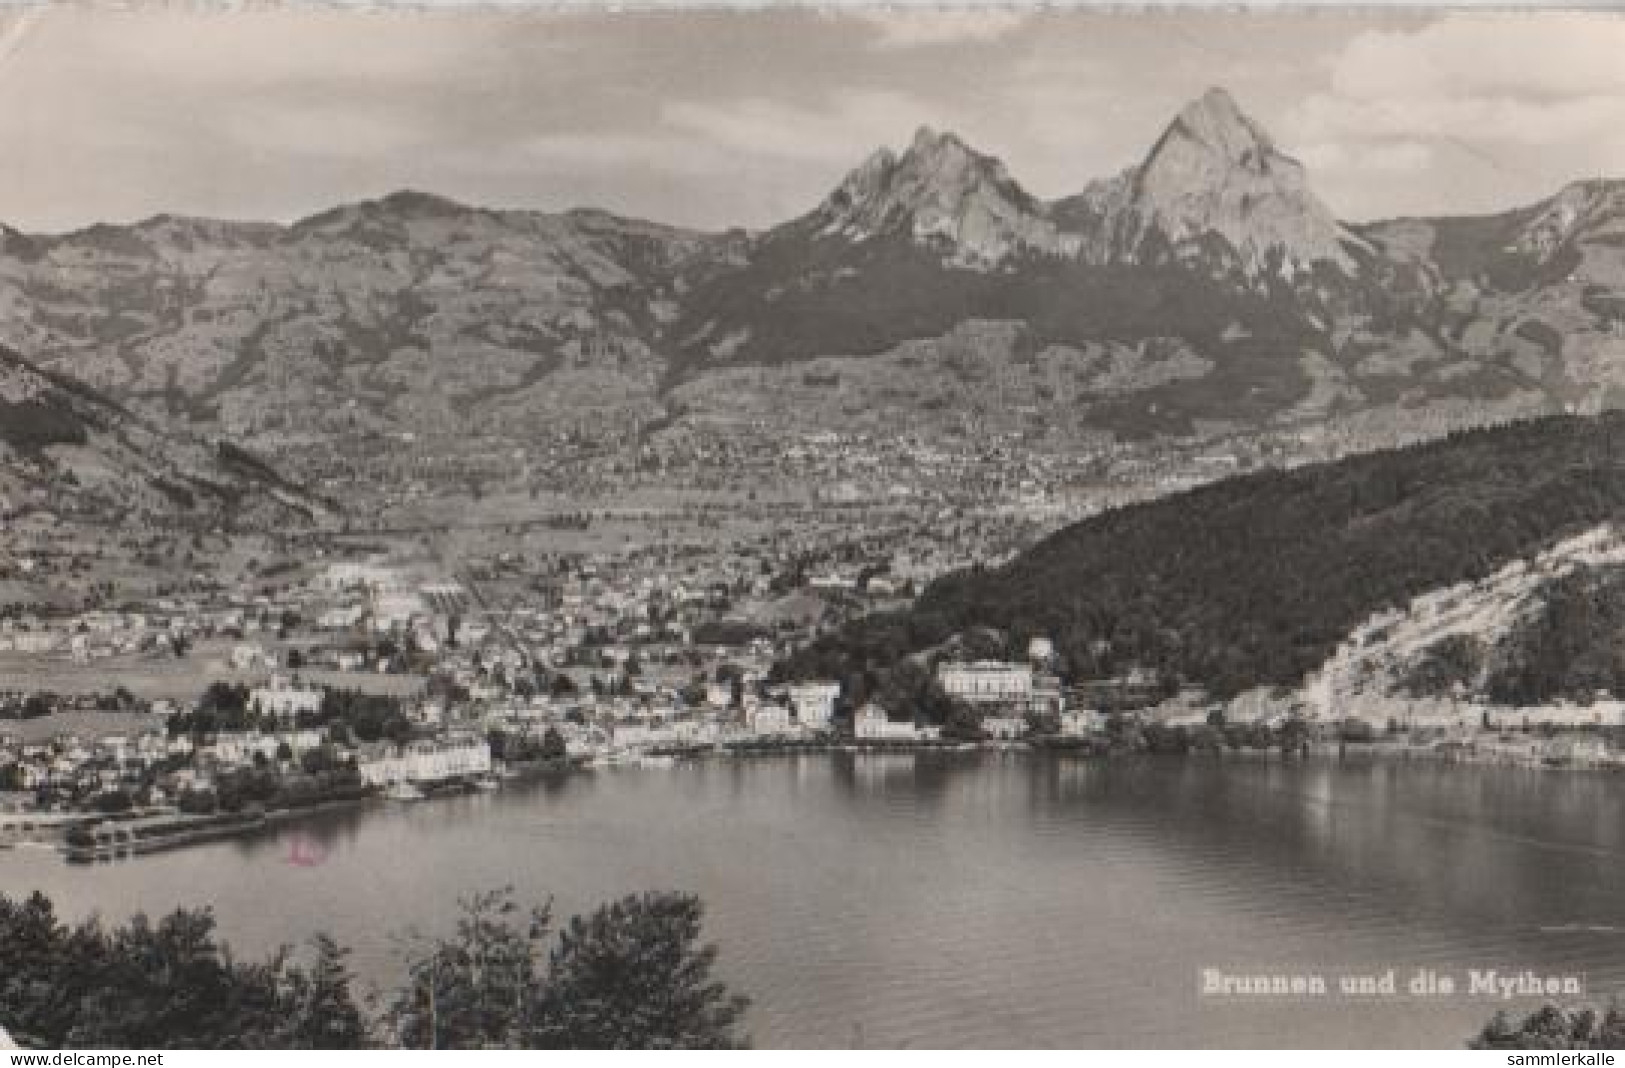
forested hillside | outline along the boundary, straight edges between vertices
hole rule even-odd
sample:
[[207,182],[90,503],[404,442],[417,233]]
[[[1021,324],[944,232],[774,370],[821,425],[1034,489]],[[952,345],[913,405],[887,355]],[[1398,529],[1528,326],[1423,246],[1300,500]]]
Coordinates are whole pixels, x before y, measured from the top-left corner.
[[868,618],[820,640],[787,665],[793,676],[838,676],[868,693],[898,660],[974,627],[996,628],[1015,656],[1036,633],[1051,636],[1069,674],[1079,678],[1115,675],[1137,666],[1154,671],[1167,681],[1197,683],[1224,697],[1260,684],[1297,684],[1365,617],[1430,589],[1485,576],[1506,562],[1534,553],[1562,536],[1625,514],[1625,414],[1611,413],[1595,418],[1561,416],[1458,434],[1424,445],[1297,469],[1254,474],[1094,517],[1057,533],[1002,568],[958,573],[933,583],[910,611]]

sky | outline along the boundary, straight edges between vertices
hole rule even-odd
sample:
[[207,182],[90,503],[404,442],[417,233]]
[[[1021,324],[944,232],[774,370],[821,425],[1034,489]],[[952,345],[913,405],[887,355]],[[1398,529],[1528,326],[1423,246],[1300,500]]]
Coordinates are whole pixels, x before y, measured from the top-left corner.
[[228,10],[170,4],[25,8],[0,0],[0,222],[47,233],[168,213],[289,221],[347,202],[414,187],[482,206],[558,210],[584,205],[704,229],[769,226],[812,208],[852,167],[881,145],[905,146],[919,125],[950,130],[1006,162],[1012,175],[1036,196],[1063,197],[1139,161],[1181,105],[1220,84],[1309,170],[1312,185],[1340,216],[1352,222],[1399,215],[1487,212],[1535,202],[1577,178],[1625,174],[1625,16],[1604,13],[1216,12],[811,11],[606,13],[510,9],[395,11],[260,5]]

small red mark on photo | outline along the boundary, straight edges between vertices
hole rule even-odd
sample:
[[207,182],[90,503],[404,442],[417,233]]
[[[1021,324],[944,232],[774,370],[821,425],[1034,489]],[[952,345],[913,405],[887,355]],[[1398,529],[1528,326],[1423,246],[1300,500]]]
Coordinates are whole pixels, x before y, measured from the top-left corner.
[[292,864],[303,867],[314,867],[324,862],[327,856],[327,849],[322,843],[307,835],[295,834],[290,842],[288,860]]

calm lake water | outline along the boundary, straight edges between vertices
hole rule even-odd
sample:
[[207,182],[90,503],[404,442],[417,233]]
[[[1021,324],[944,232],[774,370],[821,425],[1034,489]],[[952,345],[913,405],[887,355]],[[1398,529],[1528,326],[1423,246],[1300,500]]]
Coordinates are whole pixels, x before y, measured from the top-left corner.
[[[233,946],[254,954],[324,929],[355,949],[356,969],[371,982],[394,980],[393,931],[449,928],[457,896],[505,884],[571,912],[622,893],[665,887],[701,894],[724,976],[755,1000],[748,1019],[753,1041],[764,1046],[1457,1046],[1501,1004],[1482,997],[1408,997],[1405,983],[1420,968],[1465,980],[1468,968],[1585,975],[1593,999],[1625,989],[1625,780],[1607,775],[1415,764],[1081,759],[1009,752],[941,755],[823,754],[596,772],[465,798],[336,812],[259,836],[95,867],[71,867],[44,851],[0,852],[0,886],[10,893],[42,888],[71,916],[212,903]],[[1317,999],[1224,1001],[1198,996],[1202,968],[1325,976],[1333,993]],[[1337,995],[1337,976],[1397,971],[1399,996],[1360,1000]]]

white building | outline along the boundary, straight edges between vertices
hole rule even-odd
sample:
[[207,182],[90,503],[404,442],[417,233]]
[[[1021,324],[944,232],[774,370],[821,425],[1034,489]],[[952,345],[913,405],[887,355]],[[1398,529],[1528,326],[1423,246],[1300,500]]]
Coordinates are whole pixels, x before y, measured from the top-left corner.
[[1612,754],[1604,739],[1598,736],[1589,734],[1553,739],[1544,743],[1541,752],[1542,759],[1550,761],[1592,765],[1610,761]]
[[363,756],[358,762],[358,769],[364,783],[374,786],[383,786],[398,782],[428,783],[487,774],[491,771],[491,754],[489,744],[484,739],[465,738],[440,740],[421,740],[398,746],[387,746],[377,753]]
[[1547,726],[1558,728],[1599,727],[1614,727],[1625,726],[1625,703],[1611,699],[1602,699],[1586,705],[1565,702],[1548,705],[1517,708],[1484,706],[1477,709],[1464,705],[1469,711],[1464,718],[1485,722],[1489,727],[1499,730],[1514,730]]
[[284,745],[296,756],[302,752],[320,747],[323,743],[322,733],[313,729],[264,734],[256,731],[220,732],[207,749],[219,763],[230,765],[245,764],[253,760],[257,753],[268,759],[275,759]]
[[1084,710],[1068,711],[1060,713],[1060,733],[1065,736],[1078,736],[1103,731],[1106,725],[1107,717],[1098,710]]
[[257,645],[244,643],[235,646],[230,655],[230,663],[235,670],[244,672],[274,666],[274,658],[264,649]]
[[271,735],[263,735],[257,732],[219,732],[209,750],[216,760],[229,765],[246,764],[257,754],[269,759],[276,757],[279,745],[277,738]]
[[339,591],[349,589],[370,589],[389,584],[396,579],[393,569],[371,562],[349,562],[331,563],[316,580],[317,585],[330,591]]
[[358,604],[327,609],[319,615],[316,623],[317,629],[329,631],[351,629],[359,623],[364,613],[363,609]]
[[1032,665],[992,661],[967,662],[946,662],[938,666],[938,680],[948,696],[973,704],[1014,704],[1025,705],[1032,700],[1034,687],[1034,674]]
[[750,715],[750,727],[757,736],[771,736],[789,734],[792,730],[790,711],[787,707],[774,704],[760,704],[753,709]]
[[1027,731],[1025,718],[1012,716],[986,716],[981,722],[981,728],[988,738],[999,740],[1012,740],[1022,737]]
[[684,741],[679,731],[669,724],[647,720],[628,720],[614,723],[610,729],[610,740],[617,748],[666,746],[678,744]]
[[891,721],[885,710],[876,705],[870,704],[858,710],[854,717],[854,736],[860,740],[897,741],[910,741],[931,740],[940,736],[939,729],[932,727],[920,728],[908,721]]
[[248,705],[252,709],[257,709],[261,714],[285,718],[291,718],[301,713],[314,714],[320,711],[324,694],[319,690],[293,686],[284,676],[273,676],[267,686],[254,689],[250,692]]
[[426,613],[427,605],[417,591],[397,588],[385,588],[374,593],[371,602],[371,608],[374,630],[379,633],[387,633],[399,628],[407,628],[415,617]]
[[835,704],[840,694],[840,684],[836,682],[815,681],[803,683],[791,684],[787,689],[788,699],[801,725],[807,728],[817,730],[827,729],[833,716]]

